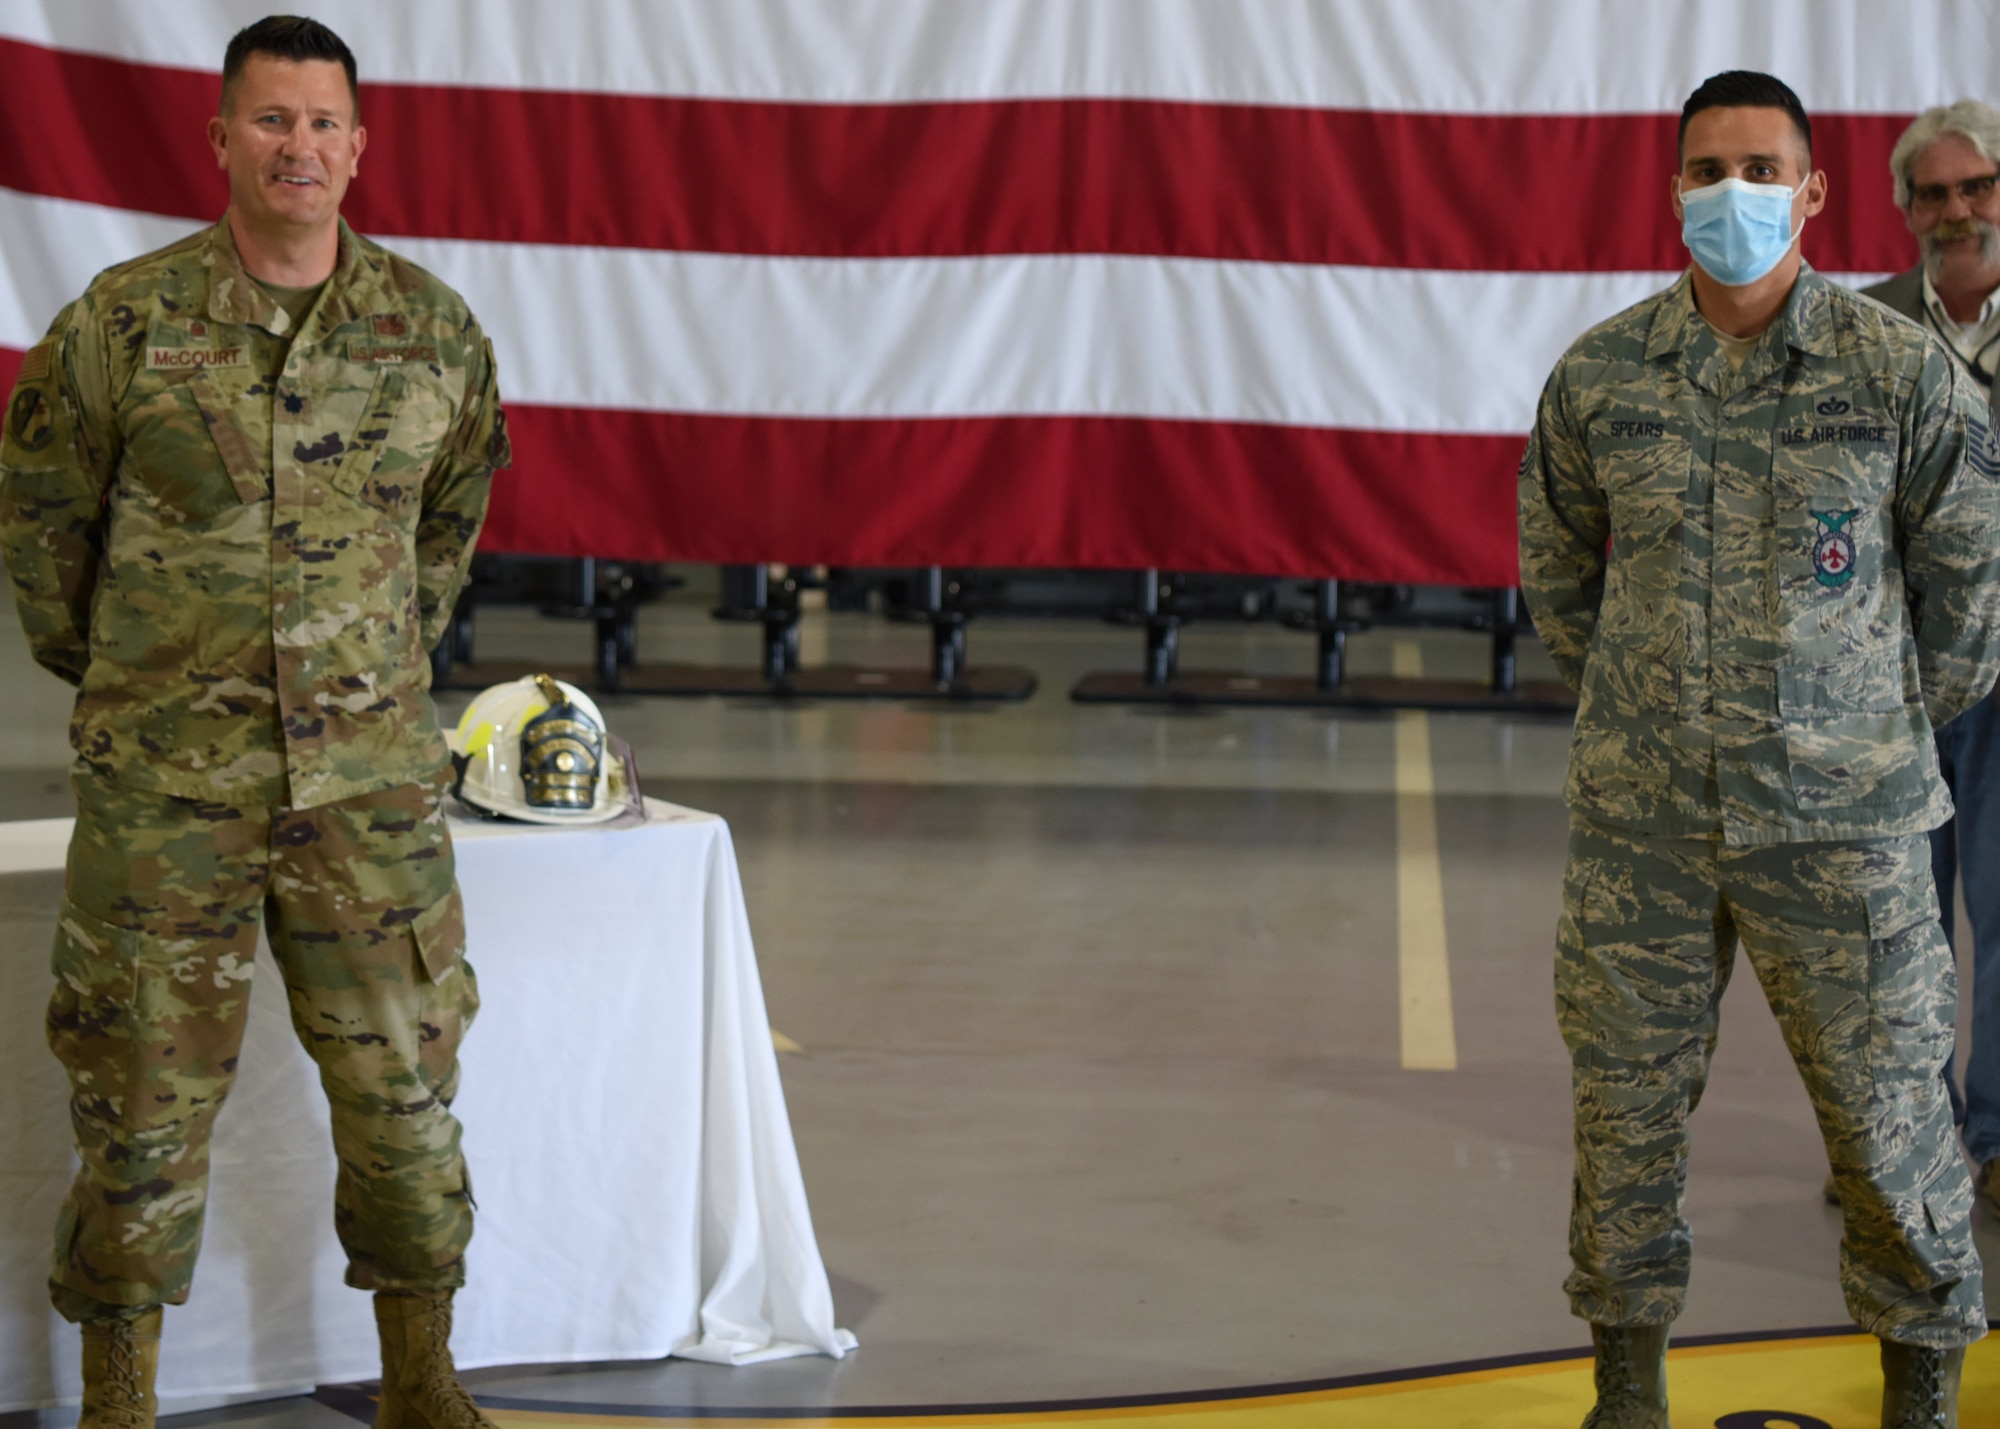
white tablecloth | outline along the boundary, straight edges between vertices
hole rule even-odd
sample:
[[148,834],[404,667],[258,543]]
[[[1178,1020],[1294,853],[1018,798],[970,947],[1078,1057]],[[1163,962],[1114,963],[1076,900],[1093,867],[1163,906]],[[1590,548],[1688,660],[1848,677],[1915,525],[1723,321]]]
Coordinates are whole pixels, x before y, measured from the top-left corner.
[[[729,831],[720,818],[653,802],[651,821],[634,828],[588,830],[454,823],[472,958],[484,1006],[462,1049],[461,1121],[479,1210],[454,1343],[460,1367],[682,1356],[735,1365],[808,1353],[843,1354],[855,1340],[837,1328],[788,1123]],[[331,1219],[334,1172],[326,1109],[310,1063],[291,1035],[279,979],[263,951],[237,1085],[218,1123],[206,1241],[188,1305],[167,1313],[159,1384],[168,1411],[373,1377],[379,1368],[368,1296],[345,1287]],[[38,880],[15,891],[46,893],[51,922],[0,934],[0,1411],[76,1402],[78,1336],[46,1307],[50,1228],[71,1170],[64,1077],[42,1042],[41,1019],[49,985],[47,946],[69,821],[0,824],[0,875]]]

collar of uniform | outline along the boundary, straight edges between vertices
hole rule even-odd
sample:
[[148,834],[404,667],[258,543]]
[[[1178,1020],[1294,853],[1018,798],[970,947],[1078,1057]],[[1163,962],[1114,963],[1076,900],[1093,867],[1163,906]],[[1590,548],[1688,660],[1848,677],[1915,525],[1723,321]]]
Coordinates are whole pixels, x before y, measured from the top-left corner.
[[386,264],[381,250],[361,241],[343,219],[339,219],[340,255],[333,278],[306,323],[306,336],[316,338],[383,310],[389,299]]
[[1721,393],[1733,380],[1716,330],[1708,323],[1695,305],[1692,286],[1692,269],[1688,270],[1660,299],[1647,341],[1646,356],[1649,362],[1669,356],[1679,356],[1678,365],[1697,386],[1712,393]]
[[[256,325],[278,336],[286,336],[291,325],[288,315],[247,272],[233,239],[227,216],[211,230],[207,262],[210,272],[209,318],[215,322]],[[328,332],[371,308],[381,286],[379,263],[368,256],[343,217],[338,220],[338,256],[328,287],[304,322],[305,333]]]
[[1686,350],[1694,335],[1689,324],[1703,322],[1694,303],[1692,289],[1692,266],[1661,296],[1647,340],[1646,357],[1650,360]]
[[1817,357],[1835,357],[1838,348],[1827,281],[1802,260],[1798,278],[1779,321],[1783,324],[1784,341],[1792,348]]
[[209,298],[207,314],[210,320],[221,323],[258,326],[281,335],[289,328],[289,317],[247,272],[234,241],[229,219],[226,213],[210,232],[209,246],[204,260],[209,272]]
[[[1784,343],[1792,348],[1818,356],[1831,356],[1835,350],[1832,329],[1827,313],[1826,281],[1802,261],[1799,275],[1775,324],[1781,326]],[[1704,319],[1694,304],[1691,266],[1663,296],[1648,336],[1646,355],[1649,360],[1671,353],[1688,351]]]

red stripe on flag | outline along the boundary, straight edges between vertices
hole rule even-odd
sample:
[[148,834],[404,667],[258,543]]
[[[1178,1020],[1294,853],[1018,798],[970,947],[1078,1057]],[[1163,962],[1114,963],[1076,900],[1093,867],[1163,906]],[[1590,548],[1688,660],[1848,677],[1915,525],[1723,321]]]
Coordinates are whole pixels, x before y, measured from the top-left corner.
[[[874,257],[1025,253],[1099,253],[1488,271],[1666,271],[1686,263],[1667,201],[1676,120],[1672,115],[1476,116],[1087,99],[866,105],[783,104],[378,83],[363,88],[371,144],[347,203],[350,222],[368,234],[771,255]],[[202,137],[219,86],[215,76],[0,41],[0,187],[150,212],[207,219],[227,196]],[[1914,262],[1914,248],[1888,193],[1887,156],[1906,119],[1889,115],[1817,115],[1818,161],[1831,175],[1833,204],[1808,230],[1807,256],[1828,272],[1893,271]]]
[[[1516,584],[1514,477],[1524,439],[1122,418],[987,418],[836,421],[611,411],[509,404],[516,468],[499,476],[481,551],[655,561],[1134,568],[1308,576],[1403,583],[1502,586]],[[24,353],[0,347],[0,392],[11,392]]]
[[1516,584],[1515,474],[1524,441],[1508,436],[1461,436],[1116,418],[1005,418],[839,421],[620,412],[510,405],[517,468],[499,478],[481,550],[661,561],[1139,568],[1309,576],[1402,583],[1501,586]]
[[0,39],[0,185],[19,191],[144,212],[212,220],[228,202],[227,185],[206,145],[206,121],[216,110],[220,76],[158,66],[140,65]]

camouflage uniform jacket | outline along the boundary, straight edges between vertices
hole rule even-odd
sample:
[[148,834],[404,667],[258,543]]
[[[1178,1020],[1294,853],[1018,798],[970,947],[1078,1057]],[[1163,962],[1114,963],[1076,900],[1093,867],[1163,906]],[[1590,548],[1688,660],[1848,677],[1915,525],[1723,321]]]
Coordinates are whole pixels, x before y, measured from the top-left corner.
[[1562,358],[1545,388],[1519,480],[1522,585],[1540,634],[1580,702],[1565,794],[1572,808],[1608,825],[1671,836],[1720,838],[1729,845],[1873,837],[1926,831],[1950,815],[1929,732],[1987,692],[2000,662],[2000,479],[1984,400],[1941,346],[1915,325],[1825,280],[1804,268],[1783,312],[1735,374],[1694,303],[1690,276],[1584,334]]
[[123,786],[221,803],[314,806],[430,776],[445,762],[425,654],[443,632],[484,517],[491,473],[511,460],[489,344],[459,297],[430,275],[341,226],[336,270],[298,327],[243,268],[227,221],[99,276],[25,357],[0,440],[0,545],[35,658],[78,688],[70,738],[84,766]]

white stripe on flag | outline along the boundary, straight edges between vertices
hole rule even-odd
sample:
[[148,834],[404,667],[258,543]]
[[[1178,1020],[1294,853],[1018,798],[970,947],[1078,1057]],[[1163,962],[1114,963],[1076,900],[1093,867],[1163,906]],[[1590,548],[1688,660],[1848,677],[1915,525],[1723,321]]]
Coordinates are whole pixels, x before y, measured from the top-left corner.
[[94,205],[30,196],[0,187],[0,234],[5,236],[4,261],[0,261],[0,346],[24,348],[38,340],[64,304],[79,296],[92,278],[105,268],[172,243],[199,226],[185,219],[161,217]]
[[1526,431],[1542,382],[1559,355],[1582,329],[1663,285],[1661,274],[1563,275],[1487,274],[1073,255],[961,259],[817,260],[404,240],[396,246],[481,302],[511,389],[536,402],[740,414],[854,418],[1081,414],[1470,433]]
[[[1670,281],[1669,274],[1497,274],[1076,255],[963,259],[821,260],[405,239],[392,246],[463,292],[494,340],[508,397],[544,405],[800,417],[870,418],[981,415],[1106,415],[1446,433],[1525,432],[1546,373],[1578,333]],[[0,346],[27,347],[98,271],[185,235],[186,222],[0,190],[0,231],[10,236],[0,300]]]
[[[527,0],[323,0],[313,10],[356,50],[365,80],[786,101],[864,102],[1089,96],[1462,113],[1674,112],[1701,78],[1727,68],[1765,69],[1793,82],[1810,111],[1906,113],[1968,94],[1989,96],[2000,65],[2000,29],[1989,0],[1682,0],[1653,4],[1576,0],[1112,0],[577,0],[560,6]],[[268,12],[268,0],[0,0],[0,35],[117,57],[214,72],[230,34]]]
[[[1581,329],[1661,286],[1664,276],[1488,274],[1074,255],[961,259],[820,260],[404,239],[393,246],[464,293],[493,337],[509,397],[549,405],[809,417],[877,418],[1020,414],[1133,416],[1452,432],[1525,431],[1542,378]],[[0,231],[10,234],[7,273],[23,287],[0,298],[0,344],[27,346],[94,273],[186,233],[184,223],[0,190]]]

